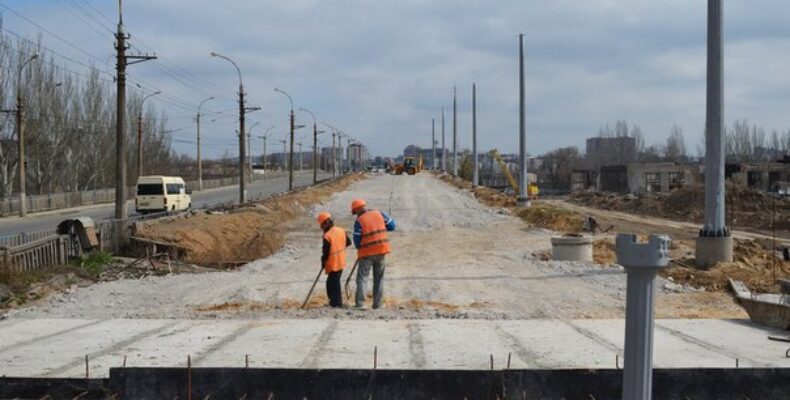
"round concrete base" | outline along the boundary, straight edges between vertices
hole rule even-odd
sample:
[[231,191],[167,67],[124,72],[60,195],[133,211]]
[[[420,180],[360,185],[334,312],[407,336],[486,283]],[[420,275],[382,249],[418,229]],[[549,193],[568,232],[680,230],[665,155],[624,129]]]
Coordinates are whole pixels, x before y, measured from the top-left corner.
[[569,236],[567,237],[559,237],[551,238],[552,248],[552,258],[555,260],[574,261],[593,262],[593,241],[591,237],[586,236],[578,237]]
[[526,208],[530,207],[530,202],[528,198],[523,198],[519,197],[518,199],[517,197],[517,201],[516,205],[517,207]]
[[708,268],[719,262],[732,262],[733,258],[733,250],[734,244],[732,236],[722,237],[707,237],[699,236],[696,242],[696,266],[704,268]]

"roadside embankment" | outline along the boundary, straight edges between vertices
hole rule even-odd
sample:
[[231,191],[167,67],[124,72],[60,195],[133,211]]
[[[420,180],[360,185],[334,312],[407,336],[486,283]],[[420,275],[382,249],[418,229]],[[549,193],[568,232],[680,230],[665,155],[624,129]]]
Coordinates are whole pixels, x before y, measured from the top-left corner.
[[363,175],[355,174],[314,186],[270,198],[261,202],[237,207],[231,209],[189,213],[179,216],[143,223],[136,227],[135,236],[141,238],[171,245],[180,249],[186,254],[186,261],[197,264],[213,266],[236,265],[270,256],[279,250],[285,244],[285,231],[282,224],[307,212],[311,206],[328,198],[334,193],[344,190],[354,182],[363,179]]

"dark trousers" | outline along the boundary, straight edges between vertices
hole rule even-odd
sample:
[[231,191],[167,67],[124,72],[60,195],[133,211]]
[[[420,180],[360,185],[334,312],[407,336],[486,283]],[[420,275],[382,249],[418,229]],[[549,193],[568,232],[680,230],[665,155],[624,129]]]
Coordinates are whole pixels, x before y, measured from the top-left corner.
[[343,307],[343,300],[341,288],[341,280],[342,270],[335,272],[330,272],[327,277],[326,282],[327,297],[329,298],[329,305],[332,307]]

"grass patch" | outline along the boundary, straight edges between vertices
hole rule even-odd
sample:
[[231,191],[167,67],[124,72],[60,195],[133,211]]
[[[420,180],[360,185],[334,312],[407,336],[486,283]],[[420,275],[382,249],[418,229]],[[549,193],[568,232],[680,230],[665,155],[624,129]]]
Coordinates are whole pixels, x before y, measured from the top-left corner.
[[577,212],[554,206],[537,202],[533,202],[529,208],[517,210],[517,215],[522,219],[531,225],[555,231],[567,233],[578,233],[582,231],[584,222],[582,215]]
[[89,279],[98,280],[100,275],[104,270],[107,265],[113,263],[115,260],[111,254],[103,251],[98,251],[92,253],[82,260],[77,260],[78,265]]

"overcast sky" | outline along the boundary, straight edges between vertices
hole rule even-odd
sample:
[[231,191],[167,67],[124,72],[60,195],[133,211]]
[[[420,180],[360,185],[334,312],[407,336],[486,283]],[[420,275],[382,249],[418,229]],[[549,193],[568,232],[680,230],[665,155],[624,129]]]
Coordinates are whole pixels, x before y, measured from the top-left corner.
[[[213,50],[233,58],[240,66],[250,103],[264,109],[249,115],[255,137],[274,124],[272,144],[286,135],[288,98],[272,90],[276,86],[290,93],[296,106],[311,109],[321,121],[329,122],[370,147],[372,155],[396,155],[408,144],[430,146],[431,118],[436,118],[438,139],[441,107],[445,107],[448,148],[452,140],[452,86],[458,86],[458,137],[461,148],[471,146],[471,83],[478,83],[478,146],[514,153],[518,142],[518,32],[526,34],[527,70],[527,125],[529,153],[538,154],[563,146],[584,146],[584,138],[595,135],[599,127],[623,118],[642,127],[648,144],[663,142],[673,124],[683,126],[690,151],[700,142],[704,124],[705,82],[706,1],[673,0],[435,1],[400,0],[396,1],[126,0],[124,23],[137,49],[155,51],[164,59],[131,66],[129,74],[149,87],[163,90],[167,96],[150,100],[167,109],[176,141],[173,146],[180,152],[195,154],[194,137],[196,104],[210,95],[218,98],[205,106],[221,113],[216,121],[204,123],[205,152],[209,157],[238,152],[234,141],[237,76],[231,64],[209,56]],[[787,130],[790,82],[790,11],[786,0],[725,0],[725,118],[728,124],[744,117],[771,130]],[[0,5],[7,6],[61,37],[62,41],[44,33],[45,45],[61,53],[112,73],[114,65],[111,31],[117,15],[117,0],[0,0]],[[33,38],[40,29],[1,7],[6,28]],[[308,113],[297,112],[298,123],[312,123]],[[253,154],[261,153],[262,142],[254,139]],[[78,64],[68,64],[75,71],[87,70]]]

